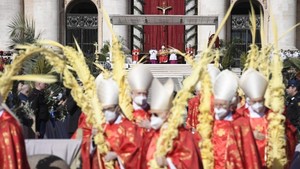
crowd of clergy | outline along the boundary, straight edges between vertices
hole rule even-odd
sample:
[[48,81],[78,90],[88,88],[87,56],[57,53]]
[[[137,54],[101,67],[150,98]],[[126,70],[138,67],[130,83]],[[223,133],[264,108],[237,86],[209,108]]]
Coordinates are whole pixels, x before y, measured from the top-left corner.
[[[168,118],[172,112],[173,100],[176,96],[174,83],[171,78],[164,84],[154,77],[144,64],[136,64],[128,73],[127,80],[131,90],[133,110],[133,120],[128,119],[119,106],[119,88],[115,80],[102,74],[98,75],[95,81],[99,100],[107,123],[103,125],[105,138],[110,150],[105,154],[100,153],[93,141],[95,132],[92,126],[86,122],[86,115],[82,113],[78,123],[78,128],[73,138],[82,135],[81,157],[83,169],[96,169],[105,168],[107,162],[111,162],[115,168],[138,169],[153,168],[152,162],[156,163],[158,167],[194,169],[205,168],[205,163],[203,159],[207,158],[207,154],[201,150],[202,137],[197,127],[200,123],[198,116],[202,114],[200,108],[202,99],[201,80],[195,86],[195,94],[193,98],[189,99],[187,109],[187,117],[183,117],[184,123],[178,127],[177,136],[173,140],[171,148],[165,156],[160,156],[155,153],[158,145],[160,134],[169,127]],[[208,64],[207,69],[212,86],[212,94],[210,101],[213,124],[211,135],[213,162],[210,168],[219,169],[254,169],[267,168],[268,148],[268,130],[270,109],[264,105],[264,97],[269,81],[257,70],[250,68],[242,74],[240,78],[230,70],[221,71],[212,64]],[[1,129],[1,148],[7,150],[0,153],[0,167],[4,169],[13,168],[29,168],[20,128],[8,108],[2,103],[0,115]],[[285,151],[287,159],[285,168],[289,168],[292,162],[295,148],[297,143],[296,136],[296,128],[285,120],[285,137],[286,144]],[[244,92],[243,98],[238,93],[238,88]]]

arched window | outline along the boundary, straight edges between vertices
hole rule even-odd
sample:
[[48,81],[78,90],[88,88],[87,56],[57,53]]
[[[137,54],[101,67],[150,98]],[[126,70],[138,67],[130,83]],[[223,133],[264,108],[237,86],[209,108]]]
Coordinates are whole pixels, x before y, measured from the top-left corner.
[[[249,17],[249,13],[251,13],[251,7],[249,1],[250,0],[246,1],[240,0],[235,5],[232,11],[231,16],[231,41],[235,46],[238,50],[237,49],[238,52],[233,56],[234,62],[233,68],[234,67],[240,67],[240,58],[241,54],[247,52],[252,42],[252,37],[249,25],[250,23]],[[256,22],[257,26],[256,29],[257,31],[255,39],[256,44],[259,46],[261,45],[260,31],[260,10],[261,6],[258,2],[254,1],[252,1],[256,16]]]
[[74,41],[74,37],[76,39],[83,52],[87,55],[91,54],[94,52],[95,48],[94,43],[97,42],[98,38],[98,13],[97,8],[93,2],[89,1],[77,1],[72,3],[67,7],[66,24],[66,44],[70,46],[74,46],[75,45]]

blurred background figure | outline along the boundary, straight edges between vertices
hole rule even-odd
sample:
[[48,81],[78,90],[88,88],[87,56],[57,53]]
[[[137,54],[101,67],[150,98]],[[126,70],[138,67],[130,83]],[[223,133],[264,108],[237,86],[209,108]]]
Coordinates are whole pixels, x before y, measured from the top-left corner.
[[77,105],[72,96],[69,89],[67,89],[66,93],[67,101],[66,99],[66,104],[67,110],[69,114],[69,119],[68,132],[69,138],[71,138],[73,134],[74,134],[78,127],[78,121],[81,114],[81,110],[79,106]]
[[299,90],[300,86],[300,81],[298,80],[290,80],[289,79],[288,84],[286,87],[286,92],[288,96],[287,98],[286,105],[286,116],[290,121],[298,130],[299,132],[300,126],[300,94]]
[[47,106],[45,95],[45,90],[47,87],[47,83],[37,82],[36,81],[34,89],[32,91],[29,96],[29,100],[31,104],[31,108],[33,109],[36,119],[36,127],[37,137],[41,139],[42,138],[44,138],[44,135],[46,131],[46,124],[49,119],[48,104]]

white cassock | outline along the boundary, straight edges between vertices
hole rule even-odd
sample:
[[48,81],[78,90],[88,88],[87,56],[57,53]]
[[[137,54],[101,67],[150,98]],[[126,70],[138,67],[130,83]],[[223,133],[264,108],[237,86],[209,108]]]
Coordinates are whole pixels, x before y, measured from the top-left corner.
[[157,55],[158,51],[156,50],[149,50],[150,58],[150,60],[157,60]]
[[177,55],[174,53],[173,52],[170,56],[170,59],[168,60],[177,60]]

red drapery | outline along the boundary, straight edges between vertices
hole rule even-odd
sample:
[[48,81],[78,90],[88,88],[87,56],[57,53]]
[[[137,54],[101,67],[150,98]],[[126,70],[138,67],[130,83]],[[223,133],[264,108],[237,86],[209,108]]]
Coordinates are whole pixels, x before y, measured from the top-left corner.
[[[184,49],[184,27],[183,25],[173,26],[168,25],[164,26],[163,25],[155,26],[149,25],[145,26],[144,27],[144,49],[145,51],[149,51],[151,49],[155,49],[159,50],[163,44],[167,47],[171,46],[178,49],[183,51]],[[185,13],[185,1],[183,0],[145,0],[144,7],[144,11],[145,15],[163,15],[163,14],[162,10],[157,9],[158,6],[163,6],[164,1],[166,6],[170,6],[173,8],[166,11],[166,15],[184,15]]]

